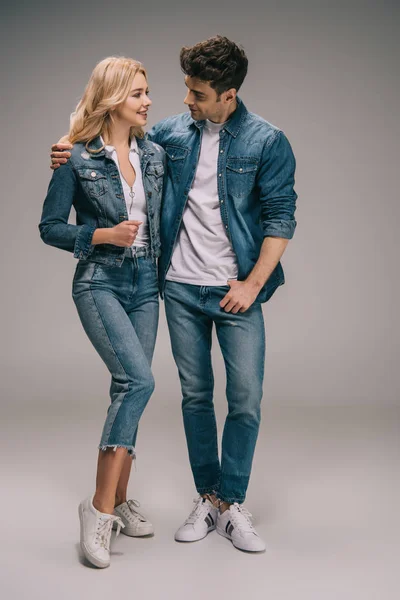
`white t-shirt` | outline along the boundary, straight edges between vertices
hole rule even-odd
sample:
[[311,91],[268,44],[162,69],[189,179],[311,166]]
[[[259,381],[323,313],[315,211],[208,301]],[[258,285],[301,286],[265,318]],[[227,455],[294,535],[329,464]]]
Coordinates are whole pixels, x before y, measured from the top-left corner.
[[[135,171],[136,177],[134,184],[131,188],[123,177],[120,168],[116,148],[110,145],[105,146],[106,155],[116,163],[121,181],[129,220],[137,220],[142,221],[136,238],[133,247],[143,247],[149,245],[150,240],[149,233],[147,210],[147,206],[144,189],[137,143],[136,138],[132,137],[129,155],[129,160]],[[104,144],[103,138],[101,137],[102,144]]]
[[173,252],[170,266],[166,276],[167,280],[197,285],[218,286],[227,285],[227,279],[237,279],[237,261],[222,221],[217,186],[217,168],[219,148],[219,133],[224,124],[217,124],[207,120],[203,128],[203,132],[199,160],[194,180],[187,201],[182,220],[181,226]]

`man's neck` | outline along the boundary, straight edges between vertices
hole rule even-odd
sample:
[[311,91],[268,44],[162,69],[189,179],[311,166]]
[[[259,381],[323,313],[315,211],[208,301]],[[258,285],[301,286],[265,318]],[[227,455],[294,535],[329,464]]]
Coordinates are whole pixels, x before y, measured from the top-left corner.
[[217,119],[219,120],[213,119],[209,119],[212,123],[220,124],[224,123],[229,120],[232,115],[236,110],[238,106],[238,104],[236,100],[228,107],[228,109]]

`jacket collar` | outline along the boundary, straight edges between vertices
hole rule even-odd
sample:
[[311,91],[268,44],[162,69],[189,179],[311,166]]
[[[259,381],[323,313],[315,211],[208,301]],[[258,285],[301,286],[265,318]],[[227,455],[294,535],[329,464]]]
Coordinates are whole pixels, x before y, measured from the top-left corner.
[[[230,118],[224,126],[224,129],[234,137],[236,138],[240,130],[244,120],[248,112],[242,100],[237,96],[237,108],[232,114]],[[191,125],[195,125],[198,129],[202,129],[206,121],[204,120],[198,121],[192,120]]]
[[[89,142],[88,147],[91,150],[100,150],[98,149],[103,148],[98,152],[91,154],[91,158],[104,157],[106,154],[105,147],[102,148],[103,144],[101,137],[102,136],[98,136]],[[141,138],[136,138],[139,154],[154,155],[154,151],[151,142]]]

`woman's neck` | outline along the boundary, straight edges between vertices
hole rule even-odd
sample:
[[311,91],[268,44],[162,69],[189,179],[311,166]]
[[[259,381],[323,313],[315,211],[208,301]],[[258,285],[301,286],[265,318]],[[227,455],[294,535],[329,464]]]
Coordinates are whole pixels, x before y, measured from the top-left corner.
[[124,149],[125,148],[129,148],[130,142],[129,138],[130,136],[130,126],[125,123],[114,123],[111,129],[110,134],[110,138],[108,141],[108,143],[116,148]]

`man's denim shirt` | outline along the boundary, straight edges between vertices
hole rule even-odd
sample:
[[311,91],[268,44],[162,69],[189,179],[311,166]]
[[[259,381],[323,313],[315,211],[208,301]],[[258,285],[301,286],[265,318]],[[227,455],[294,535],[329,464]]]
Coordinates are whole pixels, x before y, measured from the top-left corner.
[[[43,242],[74,253],[75,258],[97,262],[109,265],[121,266],[126,254],[126,248],[108,244],[92,245],[92,236],[96,228],[110,228],[128,219],[122,184],[115,162],[107,156],[104,149],[95,154],[87,152],[84,143],[75,143],[72,149],[70,159],[53,173],[48,189],[39,226]],[[151,254],[154,261],[160,254],[160,214],[165,168],[165,154],[163,149],[156,144],[143,139],[137,139],[147,205],[151,246]],[[76,211],[76,225],[69,224],[68,220],[72,205]],[[89,149],[99,149],[102,145],[99,136],[89,144]]]
[[[217,170],[219,202],[222,220],[238,261],[238,280],[244,280],[253,268],[259,256],[263,239],[268,236],[292,239],[296,225],[294,215],[297,196],[293,188],[294,183],[295,159],[290,145],[284,133],[260,117],[248,111],[242,101],[238,97],[238,108],[220,132],[219,154]],[[167,118],[155,125],[147,136],[165,149],[168,169],[161,219],[161,240],[162,252],[159,264],[160,289],[162,294],[165,284],[165,278],[171,259],[189,192],[194,179],[199,156],[204,121],[194,121],[187,112]],[[279,262],[256,300],[263,302],[269,299],[277,288],[285,282],[282,266]]]

